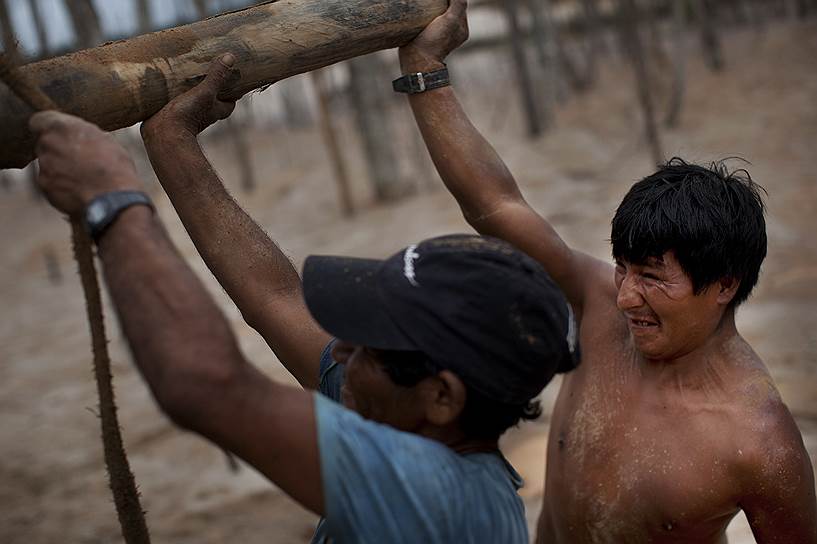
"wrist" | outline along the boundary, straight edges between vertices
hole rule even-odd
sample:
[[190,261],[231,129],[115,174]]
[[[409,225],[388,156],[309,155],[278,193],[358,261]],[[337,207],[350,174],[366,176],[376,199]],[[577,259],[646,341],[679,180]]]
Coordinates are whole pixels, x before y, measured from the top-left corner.
[[438,57],[410,47],[404,47],[399,50],[399,56],[401,68],[403,74],[422,72],[432,72],[444,68],[446,65],[443,60]]
[[97,198],[108,193],[123,191],[142,191],[141,183],[135,173],[133,174],[125,174],[112,176],[106,180],[105,185],[84,191],[80,196],[83,207],[83,211],[93,201]]
[[192,140],[197,141],[197,134],[182,123],[166,121],[155,121],[151,120],[143,123],[141,131],[142,137],[146,146],[165,148],[167,143],[171,142],[186,141]]
[[92,239],[98,242],[102,236],[113,224],[117,222],[124,212],[133,207],[146,207],[153,213],[155,208],[148,195],[143,192],[134,190],[116,190],[99,195],[86,206],[84,217],[85,226]]

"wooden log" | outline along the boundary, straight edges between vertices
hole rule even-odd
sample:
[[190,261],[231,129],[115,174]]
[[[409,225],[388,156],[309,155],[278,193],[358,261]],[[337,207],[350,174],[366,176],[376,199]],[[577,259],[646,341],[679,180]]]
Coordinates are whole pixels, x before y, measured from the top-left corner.
[[[232,85],[224,98],[236,99],[251,91],[291,76],[379,50],[400,46],[412,40],[432,19],[446,11],[448,0],[278,0],[214,17],[200,22],[117,42],[28,65],[20,69],[55,101],[62,111],[80,116],[109,130],[127,127],[149,118],[173,98],[190,88],[203,77],[210,62],[221,53],[232,52],[236,57],[240,77]],[[0,168],[23,167],[33,158],[33,140],[26,126],[31,111],[4,86],[0,87]]]

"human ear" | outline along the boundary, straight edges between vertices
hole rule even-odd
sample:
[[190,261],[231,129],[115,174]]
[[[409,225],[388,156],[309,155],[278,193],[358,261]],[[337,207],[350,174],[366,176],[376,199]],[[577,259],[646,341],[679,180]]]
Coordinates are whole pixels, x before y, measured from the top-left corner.
[[447,370],[443,370],[435,376],[426,379],[426,405],[425,409],[427,421],[438,426],[444,426],[452,423],[458,419],[464,408],[467,394],[465,386],[457,375]]
[[717,285],[719,290],[717,298],[718,303],[724,305],[730,304],[734,297],[740,285],[740,281],[732,277],[725,277],[720,280]]

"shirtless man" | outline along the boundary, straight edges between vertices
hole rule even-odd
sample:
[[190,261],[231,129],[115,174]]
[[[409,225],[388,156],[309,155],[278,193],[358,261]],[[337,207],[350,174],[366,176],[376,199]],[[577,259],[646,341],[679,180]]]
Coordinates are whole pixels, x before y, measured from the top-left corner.
[[[611,233],[615,266],[568,247],[548,222],[526,203],[514,180],[497,154],[468,120],[450,86],[410,95],[411,105],[436,167],[470,224],[480,233],[505,239],[541,262],[567,295],[580,322],[581,366],[564,380],[551,420],[544,503],[539,522],[538,542],[563,544],[669,542],[704,544],[726,542],[725,528],[740,509],[745,512],[758,543],[817,543],[817,512],[812,468],[795,422],[781,399],[764,364],[735,328],[735,310],[753,290],[766,250],[764,211],[758,185],[719,166],[707,169],[675,160],[633,187],[616,213]],[[449,10],[399,53],[403,74],[430,73],[443,69],[446,56],[467,39],[466,0],[453,0]]]

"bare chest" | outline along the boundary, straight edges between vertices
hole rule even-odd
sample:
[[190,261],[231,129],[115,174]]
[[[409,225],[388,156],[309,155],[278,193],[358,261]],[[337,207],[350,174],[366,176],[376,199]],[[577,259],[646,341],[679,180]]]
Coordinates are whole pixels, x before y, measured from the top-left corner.
[[718,542],[722,531],[738,508],[730,502],[732,486],[728,456],[723,449],[723,432],[720,437],[716,417],[706,413],[692,414],[653,402],[644,402],[637,385],[624,369],[597,375],[577,374],[564,384],[553,418],[548,454],[547,498],[554,518],[558,520],[562,541],[585,542]]

